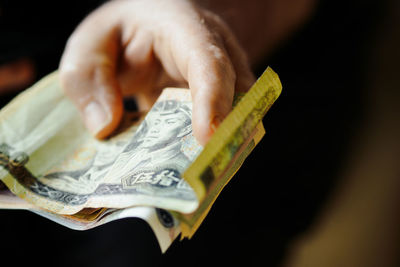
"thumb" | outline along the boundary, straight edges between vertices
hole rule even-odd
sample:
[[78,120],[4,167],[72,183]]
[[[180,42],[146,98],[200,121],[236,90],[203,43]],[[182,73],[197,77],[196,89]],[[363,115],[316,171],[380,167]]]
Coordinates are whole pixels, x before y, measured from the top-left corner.
[[107,30],[98,26],[95,17],[82,23],[71,37],[68,42],[61,61],[60,68],[60,76],[61,84],[66,94],[77,107],[81,114],[84,122],[89,131],[97,138],[105,138],[117,127],[121,119],[123,111],[123,104],[121,91],[115,74],[117,57],[119,44],[118,41],[118,31],[111,27]]
[[112,133],[117,127],[122,117],[123,109],[123,103],[121,94],[113,77],[106,68],[99,66],[92,69],[93,75],[87,75],[86,71],[76,71],[63,67],[60,72],[61,83],[66,94],[77,107],[88,130],[97,138],[101,139],[106,137]]

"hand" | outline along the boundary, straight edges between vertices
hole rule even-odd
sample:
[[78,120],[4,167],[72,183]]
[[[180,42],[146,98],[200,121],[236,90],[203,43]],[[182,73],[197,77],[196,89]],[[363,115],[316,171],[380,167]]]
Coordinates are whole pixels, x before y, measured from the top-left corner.
[[221,122],[231,110],[234,92],[248,90],[255,80],[250,70],[246,56],[227,25],[216,15],[195,5],[192,1],[182,0],[126,0],[124,1],[112,1],[100,7],[87,17],[70,37],[60,64],[60,72],[63,88],[81,112],[87,127],[97,138],[103,138],[109,135],[119,124],[123,111],[122,95],[135,95],[140,109],[149,109],[159,95],[162,89],[168,86],[188,87],[191,91],[193,104],[193,133],[200,143],[205,144]]

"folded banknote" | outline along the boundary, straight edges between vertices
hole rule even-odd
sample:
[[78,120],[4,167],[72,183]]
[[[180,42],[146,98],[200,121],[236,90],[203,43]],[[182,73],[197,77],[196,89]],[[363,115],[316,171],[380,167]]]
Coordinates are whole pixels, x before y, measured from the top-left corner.
[[[148,113],[126,111],[119,129],[107,140],[98,140],[91,136],[85,128],[76,108],[62,92],[56,72],[48,76],[20,95],[0,111],[0,178],[12,195],[24,200],[26,208],[73,229],[88,229],[115,219],[131,216],[142,218],[151,224],[156,235],[161,235],[163,226],[171,238],[157,238],[163,241],[163,250],[182,229],[182,237],[191,237],[204,219],[218,195],[265,133],[262,123],[262,118],[280,94],[281,85],[278,77],[269,67],[245,95],[237,98],[233,109],[203,149],[194,137],[191,124],[192,110],[190,90],[180,88],[166,88]],[[7,208],[2,199],[0,193],[0,207]],[[162,218],[172,222],[168,229]]]

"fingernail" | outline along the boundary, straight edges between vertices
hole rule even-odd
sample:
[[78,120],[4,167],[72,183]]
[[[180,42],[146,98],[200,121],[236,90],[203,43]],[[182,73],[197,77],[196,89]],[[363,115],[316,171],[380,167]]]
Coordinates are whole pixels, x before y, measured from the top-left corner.
[[219,116],[215,116],[212,121],[210,125],[211,131],[212,129],[212,134],[215,133],[215,132],[221,123],[222,121],[220,117]]
[[95,135],[101,131],[105,126],[109,124],[110,120],[110,117],[103,107],[97,102],[96,101],[92,101],[85,107],[84,112],[84,119],[86,126],[90,132],[94,135]]

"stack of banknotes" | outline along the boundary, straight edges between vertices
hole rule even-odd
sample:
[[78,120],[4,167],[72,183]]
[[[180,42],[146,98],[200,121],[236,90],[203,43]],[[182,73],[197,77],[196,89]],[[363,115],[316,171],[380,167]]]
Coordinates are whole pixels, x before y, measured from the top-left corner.
[[233,109],[204,147],[200,146],[192,134],[192,104],[189,89],[166,88],[148,113],[127,111],[117,131],[106,140],[95,139],[85,128],[76,108],[64,94],[60,86],[57,72],[52,73],[18,96],[0,111],[0,209],[26,209],[72,229],[85,230],[122,218],[135,217],[145,220],[152,228],[159,242],[160,247],[163,253],[177,236],[190,238],[199,227],[221,191],[264,135],[262,118],[281,93],[281,85],[278,76],[269,67],[245,95],[237,96]]

